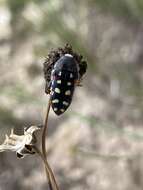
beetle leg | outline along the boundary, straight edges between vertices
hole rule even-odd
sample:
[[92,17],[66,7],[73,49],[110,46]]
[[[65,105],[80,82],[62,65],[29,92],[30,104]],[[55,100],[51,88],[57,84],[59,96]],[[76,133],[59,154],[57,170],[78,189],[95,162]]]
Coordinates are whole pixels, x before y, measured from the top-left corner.
[[46,82],[45,91],[45,93],[50,94],[51,89],[50,91],[51,85],[51,80],[50,82]]
[[82,83],[82,79],[79,79],[75,81],[75,85],[81,87],[82,85],[81,81]]

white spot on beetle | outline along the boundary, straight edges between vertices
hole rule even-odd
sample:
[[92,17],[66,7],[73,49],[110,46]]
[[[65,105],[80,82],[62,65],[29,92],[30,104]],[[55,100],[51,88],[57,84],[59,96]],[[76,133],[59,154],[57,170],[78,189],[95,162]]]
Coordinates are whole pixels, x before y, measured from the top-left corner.
[[73,74],[71,72],[70,74],[70,78],[73,78]]
[[64,109],[60,109],[61,113],[62,112],[66,111]]
[[64,101],[63,100],[63,105],[68,106],[70,104],[68,102]]
[[54,99],[53,101],[52,99],[52,103],[59,103],[59,100],[58,99]]
[[52,80],[52,85],[54,85],[54,80]]
[[61,80],[57,80],[57,83],[60,84],[61,84]]
[[65,54],[65,56],[70,57],[74,57],[70,54]]
[[55,69],[53,69],[51,73],[53,74],[55,71]]
[[69,90],[68,89],[65,93],[65,95],[71,95],[71,91]]
[[60,89],[59,88],[55,88],[55,92],[58,93],[60,93]]
[[58,74],[58,76],[61,76],[62,72],[61,74],[61,70]]
[[55,92],[51,90],[50,94],[53,95],[54,93]]

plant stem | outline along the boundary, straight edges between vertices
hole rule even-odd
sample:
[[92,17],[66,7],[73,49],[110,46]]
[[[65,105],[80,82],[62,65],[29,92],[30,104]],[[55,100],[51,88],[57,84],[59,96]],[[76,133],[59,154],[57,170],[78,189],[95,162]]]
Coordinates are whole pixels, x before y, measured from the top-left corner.
[[36,152],[41,158],[44,163],[46,170],[46,172],[49,184],[50,190],[59,190],[59,188],[56,181],[52,170],[47,160],[46,158],[45,160],[45,158],[40,150],[35,146],[33,146],[33,147]]
[[44,123],[44,127],[42,135],[42,151],[45,158],[46,158],[46,135],[48,127],[48,120],[49,116],[48,118],[51,104],[50,97],[49,100],[47,107],[46,115]]
[[[39,154],[43,161],[45,165],[46,174],[48,179],[50,189],[52,190],[59,190],[55,177],[51,168],[47,160],[46,151],[46,137],[48,126],[48,121],[50,109],[51,103],[50,97],[49,100],[47,107],[46,115],[44,123],[44,127],[42,135],[42,154],[40,150],[35,147],[36,152]],[[54,189],[53,188],[54,186]]]

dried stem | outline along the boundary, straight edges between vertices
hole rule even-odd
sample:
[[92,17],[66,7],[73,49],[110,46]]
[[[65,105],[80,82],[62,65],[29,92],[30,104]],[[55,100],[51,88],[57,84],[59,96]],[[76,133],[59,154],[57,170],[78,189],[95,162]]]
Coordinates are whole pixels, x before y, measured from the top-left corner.
[[46,158],[45,160],[45,158],[40,150],[35,146],[33,146],[33,148],[36,152],[41,158],[44,163],[46,170],[46,172],[49,184],[50,190],[59,190],[58,186],[56,181],[52,170],[47,160]]
[[56,181],[55,177],[51,168],[47,160],[46,151],[46,137],[48,126],[48,121],[50,109],[51,103],[50,98],[47,106],[47,108],[46,115],[44,123],[44,127],[42,135],[42,154],[41,152],[38,148],[37,150],[37,147],[34,147],[35,150],[39,155],[42,159],[45,165],[46,174],[48,179],[50,190],[59,190],[59,188]]
[[51,103],[50,98],[47,106],[47,108],[46,115],[44,123],[44,127],[42,135],[42,151],[45,158],[46,158],[46,135],[48,127],[48,122],[49,114]]

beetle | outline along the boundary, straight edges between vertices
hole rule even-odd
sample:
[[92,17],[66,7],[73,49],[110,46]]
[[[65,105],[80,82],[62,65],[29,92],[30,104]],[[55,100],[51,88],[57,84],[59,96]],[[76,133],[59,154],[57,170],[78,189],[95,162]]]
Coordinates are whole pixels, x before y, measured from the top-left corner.
[[54,65],[54,66],[51,73],[51,78],[49,86],[50,90],[50,96],[51,104],[52,108],[55,113],[55,114],[60,115],[65,112],[70,105],[72,100],[73,95],[76,83],[78,81],[79,75],[79,69],[75,59],[74,58],[71,54],[65,54],[59,59],[58,59]]

